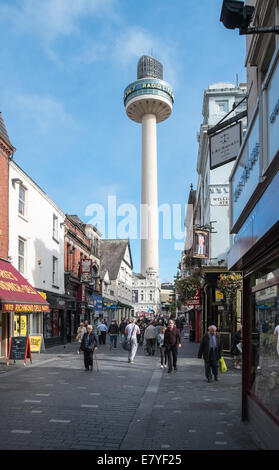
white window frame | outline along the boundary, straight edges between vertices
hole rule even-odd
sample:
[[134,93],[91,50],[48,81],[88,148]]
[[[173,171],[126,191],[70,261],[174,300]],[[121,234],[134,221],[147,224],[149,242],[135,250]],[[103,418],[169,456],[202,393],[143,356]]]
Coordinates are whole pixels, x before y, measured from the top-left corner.
[[59,242],[58,225],[58,217],[57,215],[53,213],[53,230],[52,228],[53,235],[53,239],[58,242]]
[[[19,184],[18,195],[18,214],[20,217],[27,218],[27,189],[23,184]],[[24,199],[21,198],[21,190],[23,190],[24,194]],[[20,212],[20,207],[21,203],[23,208],[23,213]]]
[[[26,241],[23,237],[19,236],[18,237],[18,271],[22,274],[24,274],[26,269]],[[19,245],[21,241],[23,244],[24,252],[23,254],[24,255],[20,254]],[[23,262],[23,270],[21,270],[20,263],[20,258]]]
[[52,285],[56,287],[58,287],[58,258],[54,256],[52,258]]

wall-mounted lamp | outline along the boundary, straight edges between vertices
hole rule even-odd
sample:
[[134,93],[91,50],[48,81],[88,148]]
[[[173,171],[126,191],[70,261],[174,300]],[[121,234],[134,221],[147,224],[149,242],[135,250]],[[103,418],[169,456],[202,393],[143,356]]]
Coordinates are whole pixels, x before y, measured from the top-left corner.
[[41,266],[41,259],[40,258],[37,260],[39,266],[40,264]]
[[252,34],[256,34],[271,33],[279,34],[279,26],[248,27],[250,23],[251,23],[255,7],[253,6],[244,5],[244,1],[230,0],[223,0],[223,2],[220,20],[226,28],[230,29],[234,29],[238,28],[240,35]]

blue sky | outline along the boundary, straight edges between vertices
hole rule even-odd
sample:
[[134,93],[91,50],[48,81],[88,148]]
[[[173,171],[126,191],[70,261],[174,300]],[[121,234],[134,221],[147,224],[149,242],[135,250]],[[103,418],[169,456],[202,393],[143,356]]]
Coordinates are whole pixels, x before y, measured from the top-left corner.
[[[78,215],[86,223],[92,219],[86,215],[86,208],[91,204],[100,204],[107,208],[107,195],[117,196],[117,205],[128,203],[139,208],[141,180],[141,126],[127,119],[123,103],[123,91],[128,84],[136,79],[136,68],[139,57],[144,54],[151,54],[163,63],[165,80],[171,83],[174,89],[175,101],[172,117],[157,126],[158,146],[158,186],[159,204],[186,204],[191,182],[195,186],[197,181],[196,164],[198,146],[196,136],[202,121],[201,110],[204,90],[212,83],[223,81],[235,83],[237,73],[241,82],[245,82],[245,37],[240,37],[237,31],[229,31],[219,22],[222,0],[143,0],[139,1],[129,0],[1,0],[0,7],[1,62],[0,79],[0,107],[12,144],[16,147],[15,160],[49,195],[65,212]],[[163,240],[160,236],[159,247],[161,280],[167,280],[176,274],[180,253],[174,249],[175,239]],[[130,240],[135,271],[140,271],[140,240]]]

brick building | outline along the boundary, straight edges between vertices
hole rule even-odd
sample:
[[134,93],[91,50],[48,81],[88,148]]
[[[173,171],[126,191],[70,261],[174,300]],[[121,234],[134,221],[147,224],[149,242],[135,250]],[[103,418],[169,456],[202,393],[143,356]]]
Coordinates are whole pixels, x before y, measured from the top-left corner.
[[[94,314],[94,295],[100,295],[100,237],[101,235],[96,228],[89,224],[84,224],[77,215],[67,215],[65,221],[65,238],[64,253],[65,275],[65,286],[67,317],[66,323],[67,325],[67,338],[69,342],[75,336],[78,325],[80,321],[88,320],[89,322],[93,322]],[[83,260],[90,260],[89,264],[90,268],[88,273],[83,273],[81,268],[83,264]]]
[[[10,141],[1,113],[0,114],[0,257],[6,260],[8,259],[9,221],[9,206],[8,202],[9,190],[9,161],[12,157],[15,150]],[[0,312],[0,356],[5,355],[7,348],[8,334],[9,314]]]

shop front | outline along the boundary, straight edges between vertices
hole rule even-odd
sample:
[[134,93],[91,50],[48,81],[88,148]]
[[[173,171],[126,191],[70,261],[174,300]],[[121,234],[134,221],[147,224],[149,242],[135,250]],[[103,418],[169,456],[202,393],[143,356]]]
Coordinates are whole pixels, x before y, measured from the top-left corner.
[[236,234],[233,246],[228,254],[228,268],[235,270],[242,270],[244,279],[243,286],[243,337],[242,418],[250,422],[268,449],[279,449],[279,347],[278,338],[279,302],[278,298],[279,288],[279,123],[279,46],[275,53],[262,88],[262,92],[251,120],[230,180],[232,198],[231,217],[231,232]]
[[118,304],[116,301],[112,301],[105,298],[104,299],[103,304],[104,318],[107,322],[108,324],[112,323],[110,322],[115,319],[116,320],[119,325],[121,321],[120,315],[117,315],[117,312]]
[[37,290],[33,288],[23,276],[14,268],[12,264],[4,260],[0,259],[0,354],[3,358],[7,356],[9,339],[13,336],[27,336],[31,333],[41,333],[39,329],[41,324],[42,315],[50,311],[48,303]]
[[44,313],[43,322],[43,333],[46,347],[54,345],[63,344],[67,342],[66,321],[66,301],[64,297],[65,296],[57,295],[51,292],[46,293],[47,298],[50,308],[49,312]]

